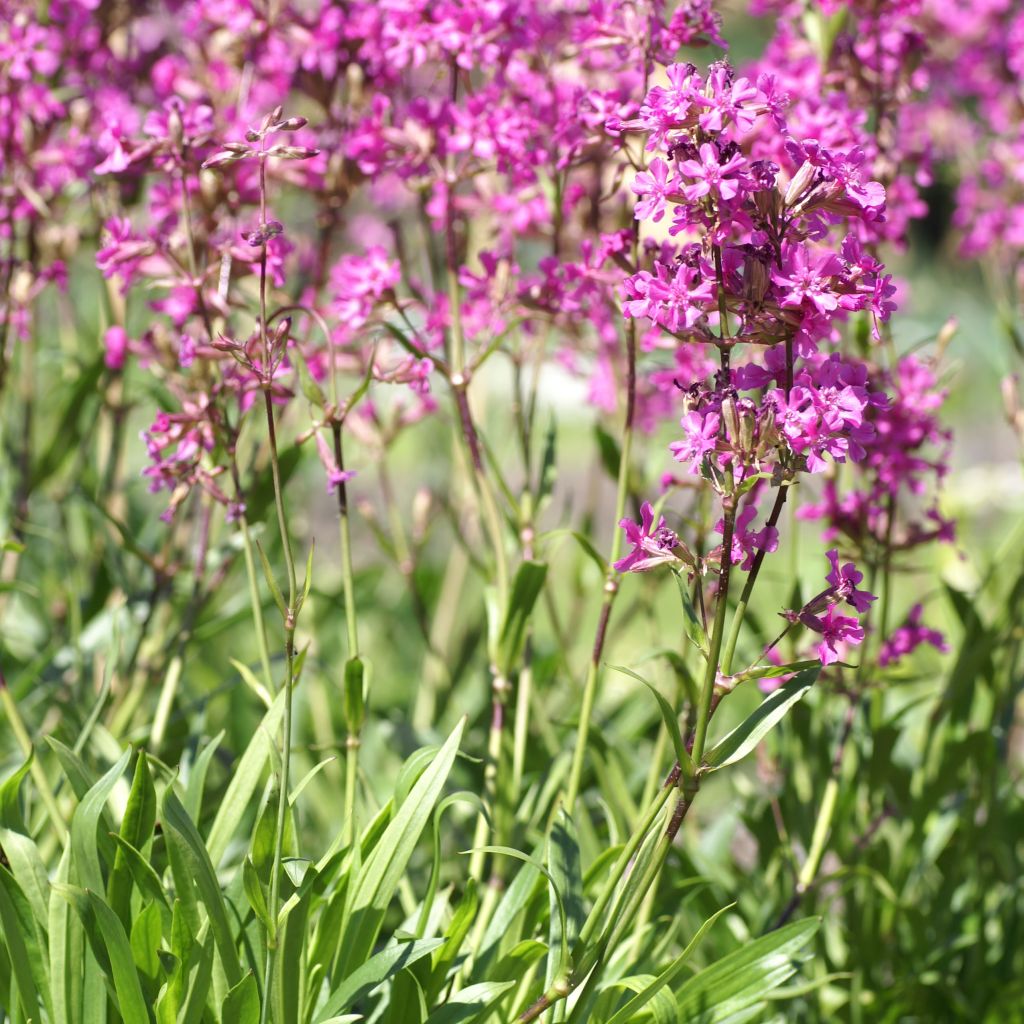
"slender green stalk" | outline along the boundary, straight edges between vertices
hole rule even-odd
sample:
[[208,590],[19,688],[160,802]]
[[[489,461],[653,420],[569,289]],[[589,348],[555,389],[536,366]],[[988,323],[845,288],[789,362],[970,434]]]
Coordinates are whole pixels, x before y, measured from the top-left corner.
[[636,384],[636,334],[635,321],[631,320],[627,332],[627,378],[626,407],[615,504],[615,523],[598,622],[583,692],[576,740],[567,788],[565,807],[568,813],[572,814],[579,793],[599,675],[600,666],[612,608],[619,589],[617,573],[613,565],[619,559],[623,534],[617,523],[623,518],[628,495],[632,450]]
[[247,519],[243,513],[238,520],[243,543],[243,553],[246,569],[250,603],[258,653],[265,683],[272,697],[276,691],[270,660],[268,636],[263,613],[254,557],[252,540]]
[[[355,597],[349,510],[345,480],[340,478],[337,487],[339,532],[343,589],[349,662],[354,662],[360,655]],[[346,843],[352,843],[357,835],[356,802],[356,785],[358,773],[358,755],[361,743],[360,735],[361,727],[360,723],[355,723],[346,740],[345,823]],[[335,458],[339,473],[344,473],[344,457],[342,439],[343,424],[335,421],[332,425]],[[360,686],[364,685],[361,668],[358,675]]]
[[[296,617],[298,613],[298,585],[285,509],[271,388],[274,360],[268,329],[267,304],[267,244],[264,236],[260,248],[259,281],[259,328],[264,356],[264,381],[263,390],[276,514],[287,573],[288,599],[284,614],[285,650],[286,663],[284,712],[282,726],[282,750],[281,773],[268,907],[270,925],[267,937],[267,952],[263,1003],[261,1010],[261,1024],[267,1024],[278,943],[277,918],[279,908],[284,839],[288,808],[292,732]],[[265,138],[261,132],[259,159],[260,201],[260,231],[264,232],[267,225],[266,155]]]
[[730,500],[725,503],[723,515],[723,536],[722,549],[723,555],[714,623],[706,669],[699,701],[692,755],[693,763],[699,767],[703,756],[711,713],[712,699],[719,666],[727,608],[727,601],[731,571],[731,552],[736,512],[734,503]]

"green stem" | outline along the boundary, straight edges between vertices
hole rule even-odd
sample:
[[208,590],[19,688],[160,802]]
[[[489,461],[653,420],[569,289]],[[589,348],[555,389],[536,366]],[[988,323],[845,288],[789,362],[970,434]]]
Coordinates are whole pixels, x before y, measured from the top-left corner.
[[599,671],[611,612],[618,590],[618,572],[613,568],[620,555],[623,532],[618,524],[623,517],[628,496],[635,406],[636,380],[636,322],[631,320],[627,333],[627,381],[626,408],[617,484],[614,530],[597,627],[582,698],[577,735],[570,771],[565,804],[567,813],[572,814],[579,793],[599,675]]
[[798,890],[801,894],[806,891],[816,876],[829,834],[838,796],[839,784],[837,777],[833,775],[828,779],[814,828],[810,850],[798,877]]
[[[746,579],[734,612],[728,636],[721,659],[721,669],[724,675],[730,674],[736,646],[751,595],[755,585],[766,554],[766,549],[760,548],[757,552]],[[775,501],[766,523],[766,529],[769,530],[777,525],[788,494],[788,487],[782,486],[778,491]]]
[[259,657],[265,683],[271,696],[277,691],[270,662],[268,637],[262,607],[257,576],[251,535],[246,517],[243,513],[238,519],[243,543],[243,552],[246,569],[251,609]]
[[725,504],[723,515],[722,563],[719,580],[719,588],[709,654],[699,701],[692,756],[693,764],[700,767],[705,747],[708,726],[711,714],[712,699],[719,666],[720,654],[722,646],[731,570],[731,553],[736,512],[734,503],[730,498]]

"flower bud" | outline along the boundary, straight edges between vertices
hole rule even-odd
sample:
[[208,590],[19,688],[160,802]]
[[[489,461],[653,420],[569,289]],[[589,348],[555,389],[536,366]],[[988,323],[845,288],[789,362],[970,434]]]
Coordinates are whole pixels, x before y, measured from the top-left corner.
[[739,428],[738,433],[740,449],[745,453],[752,453],[754,449],[754,441],[757,418],[757,410],[755,404],[749,399],[742,399],[737,402],[737,411],[739,419]]
[[212,169],[224,166],[238,161],[244,158],[243,156],[226,150],[222,150],[206,160],[201,165],[201,169]]
[[738,412],[735,397],[729,396],[722,401],[721,410],[722,421],[726,428],[726,435],[729,441],[734,445],[738,443],[740,435],[740,426]]
[[960,326],[956,317],[950,317],[940,329],[936,337],[936,358],[941,359],[946,349],[953,339]]
[[306,147],[277,145],[267,151],[267,155],[288,160],[300,160],[312,158],[319,154],[320,150]]
[[772,452],[778,445],[780,441],[780,435],[776,421],[776,411],[774,405],[768,405],[761,414],[758,433],[757,454],[762,457]]
[[304,117],[299,116],[286,119],[275,126],[276,130],[293,132],[298,130],[305,126],[309,121]]
[[809,161],[805,161],[791,180],[785,195],[785,204],[790,207],[794,205],[813,180],[815,173],[815,166]]
[[184,126],[180,111],[177,105],[173,105],[168,114],[168,136],[176,149],[180,149],[184,139]]

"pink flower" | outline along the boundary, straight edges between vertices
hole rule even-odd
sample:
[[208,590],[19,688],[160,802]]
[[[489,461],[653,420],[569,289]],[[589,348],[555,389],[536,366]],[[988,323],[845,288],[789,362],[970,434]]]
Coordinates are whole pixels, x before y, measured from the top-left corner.
[[635,207],[634,216],[638,219],[650,219],[657,223],[664,217],[667,200],[674,190],[674,179],[667,164],[659,158],[652,161],[647,172],[639,172],[631,186],[632,190],[640,198]]
[[744,166],[744,159],[739,153],[735,153],[722,162],[718,148],[710,143],[703,143],[699,148],[699,160],[690,159],[680,163],[679,172],[682,176],[693,179],[693,183],[683,188],[683,194],[690,202],[695,202],[706,195],[712,194],[726,200],[736,197],[740,190],[742,181],[736,171]]
[[799,617],[801,622],[811,630],[820,634],[822,638],[817,648],[817,652],[822,664],[827,665],[834,663],[845,653],[843,649],[844,645],[859,645],[864,639],[864,630],[856,619],[838,614],[835,605],[830,605],[822,616],[817,616],[807,611],[802,612]]
[[108,369],[118,371],[124,368],[129,343],[127,334],[123,327],[115,325],[107,329],[104,335],[104,346],[105,350],[104,361]]
[[660,564],[679,560],[672,550],[679,544],[677,535],[668,528],[664,517],[660,517],[657,526],[654,528],[654,512],[649,502],[643,502],[641,509],[641,520],[639,524],[627,518],[623,518],[618,525],[625,531],[627,542],[633,545],[633,550],[626,556],[614,563],[615,571],[622,573],[630,571],[637,572],[646,571]]
[[704,457],[715,450],[721,421],[718,413],[712,410],[690,411],[680,421],[686,435],[683,440],[670,443],[669,448],[675,460],[682,463],[690,463],[690,473],[699,473]]
[[857,590],[857,585],[863,580],[863,574],[855,568],[854,563],[847,563],[840,567],[838,560],[838,553],[836,549],[832,549],[827,552],[827,557],[832,567],[831,571],[827,574],[826,579],[834,589],[836,596],[845,601],[861,613],[867,612],[872,602],[876,601],[876,596],[864,591]]
[[879,665],[884,666],[901,659],[923,644],[928,644],[934,647],[941,653],[947,653],[949,648],[942,634],[921,624],[923,610],[921,604],[915,604],[911,610],[905,622],[885,641],[879,654]]

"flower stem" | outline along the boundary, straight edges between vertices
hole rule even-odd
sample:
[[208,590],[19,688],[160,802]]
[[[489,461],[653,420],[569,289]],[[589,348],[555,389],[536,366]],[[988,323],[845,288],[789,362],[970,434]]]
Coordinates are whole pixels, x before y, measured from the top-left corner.
[[635,321],[631,320],[627,332],[627,354],[626,405],[622,445],[618,471],[614,530],[595,637],[582,697],[577,736],[570,771],[565,804],[567,813],[572,814],[579,793],[602,656],[612,607],[619,588],[614,564],[619,558],[622,532],[618,524],[623,517],[628,496],[636,393],[636,334]]
[[722,561],[714,623],[706,669],[699,700],[692,756],[693,763],[699,767],[704,752],[712,702],[722,646],[731,570],[731,555],[736,511],[734,502],[729,498],[725,504],[723,515]]

